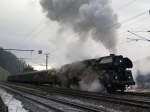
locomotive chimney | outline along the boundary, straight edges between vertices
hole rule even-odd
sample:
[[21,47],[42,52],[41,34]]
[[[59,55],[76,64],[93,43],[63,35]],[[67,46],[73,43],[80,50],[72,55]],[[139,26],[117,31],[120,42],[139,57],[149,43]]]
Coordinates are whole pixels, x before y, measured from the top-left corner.
[[115,54],[110,54],[110,56],[115,56]]

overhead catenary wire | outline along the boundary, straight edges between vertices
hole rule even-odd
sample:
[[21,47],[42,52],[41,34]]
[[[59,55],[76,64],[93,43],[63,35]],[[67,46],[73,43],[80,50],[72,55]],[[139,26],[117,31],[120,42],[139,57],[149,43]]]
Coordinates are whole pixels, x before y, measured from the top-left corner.
[[142,40],[144,39],[140,39],[130,38],[126,38],[130,41],[127,42],[131,41],[129,42],[133,41],[137,41]]
[[[135,36],[139,38],[131,38],[127,37],[126,39],[128,40],[125,42],[118,43],[118,45],[121,45],[126,43],[127,42],[128,43],[133,41],[137,41],[135,42],[140,41],[146,41],[150,42],[150,39],[148,39],[145,37],[132,32],[128,30],[128,31],[120,33],[122,34],[128,32],[126,33],[130,33],[130,34]],[[149,30],[145,32],[150,32]]]
[[142,39],[143,39],[147,40],[148,39],[144,37],[136,34],[137,33],[134,33],[128,30],[128,32]]
[[123,23],[121,26],[123,28],[127,28],[128,29],[134,27],[135,29],[135,27],[139,28],[140,27],[145,26],[145,22],[148,23],[149,23],[149,19],[150,19],[148,16],[148,15],[145,14],[145,15],[139,17],[132,20],[128,22]]
[[[133,30],[133,29],[136,29],[137,30],[137,32],[139,31],[139,32],[144,32],[144,31],[148,33],[150,31],[150,27],[148,23],[150,22],[148,21],[150,19],[149,16],[146,17],[144,16],[146,18],[143,18],[143,15],[142,18],[143,18],[142,20],[140,19],[142,21],[138,22],[138,24],[136,23],[136,25],[137,27],[134,27],[134,25],[131,25],[132,23],[130,22],[130,25],[129,24],[127,28],[124,28],[124,26],[123,26],[123,28],[122,28],[123,30],[120,31],[123,31],[119,34],[119,36],[124,34],[124,37],[128,32],[124,30],[132,29]],[[131,41],[138,41],[142,39],[135,39],[135,40],[132,39],[127,39]],[[148,15],[150,15],[150,10],[148,11]],[[146,19],[146,21],[143,21],[143,19],[145,20]],[[147,23],[146,25],[145,23]],[[139,19],[138,19],[139,20]],[[142,23],[142,24],[141,23]],[[124,24],[123,24],[124,25]],[[137,26],[138,25],[138,26]],[[127,32],[127,33],[126,33]],[[136,33],[136,32],[135,32]],[[129,41],[128,42],[129,42]]]
[[35,32],[35,35],[33,36],[37,38],[42,31],[47,28],[47,25],[43,26],[40,30],[39,28],[39,31]]
[[[136,15],[126,19],[119,23],[123,24],[127,23],[135,19],[136,19],[141,16],[145,15],[146,13],[149,14],[150,12],[150,10],[145,10],[147,11],[144,11]],[[109,29],[110,29],[116,26],[117,24],[118,26],[118,23],[114,23],[114,24],[108,26],[104,26]]]
[[32,34],[36,32],[39,28],[40,27],[42,26],[45,21],[42,21],[46,18],[44,17],[43,17],[38,24],[33,27],[26,35],[29,39],[30,38]]
[[[145,24],[145,23],[141,25],[138,25],[138,27],[129,28],[131,27],[125,29],[128,30],[131,29],[133,30],[129,30],[136,33],[140,33],[149,34],[150,32],[150,26],[146,26],[149,24]],[[129,32],[125,31],[124,32],[125,28],[123,31],[119,33],[119,36],[124,36],[124,37],[128,34],[129,34]],[[134,31],[133,29],[137,29],[137,32],[136,30]],[[133,34],[130,33],[131,36]],[[132,26],[131,24],[130,26]],[[130,40],[129,38],[128,40]],[[128,35],[128,36],[129,36],[129,35]]]
[[[146,11],[140,13],[134,16],[127,19],[122,22],[122,25],[124,25],[124,24],[136,19],[139,17],[140,17],[147,13],[149,16],[150,14],[150,10],[146,10]],[[142,22],[140,22],[138,23],[142,23],[142,24],[139,26],[135,28],[134,26],[134,29],[138,28],[139,32],[140,31],[150,32],[150,28],[149,30],[150,27],[144,27],[144,28],[141,26],[149,25],[144,23],[143,25],[143,19],[142,21]],[[126,35],[124,34],[128,31],[121,30],[123,31],[119,34],[119,36],[122,35]],[[144,20],[146,19],[147,20],[149,20],[149,17],[145,18],[147,17],[145,17]],[[130,25],[127,26],[132,27],[133,25],[128,26]],[[128,29],[130,28],[125,28]],[[136,38],[135,40],[137,40]],[[147,21],[147,22],[148,22],[149,21]],[[137,24],[136,23],[136,25],[137,25]],[[124,29],[124,28],[123,27],[123,29]],[[142,28],[142,29],[141,30],[141,28]],[[129,40],[129,39],[128,38],[128,40]]]
[[23,60],[32,60],[32,58],[18,58],[16,59]]
[[[143,15],[147,13],[147,11],[145,11],[137,15],[122,21],[121,24],[124,24],[134,19],[138,18],[138,17]],[[39,30],[39,26],[40,28],[42,23],[43,25],[43,21],[41,22],[40,20],[40,23],[31,30],[27,35],[29,37],[35,32],[36,32],[38,28]],[[128,3],[123,6],[120,7],[125,8],[130,5],[136,1],[138,0],[131,0],[133,1],[129,1]],[[116,24],[117,23],[107,26],[105,27],[107,27],[111,29],[111,28],[116,26],[118,23]],[[38,32],[37,33],[38,36],[39,32],[43,31],[41,30]],[[119,11],[121,10],[120,8]],[[43,29],[46,27],[42,28]],[[148,9],[148,11],[149,11],[149,10]],[[42,18],[42,20],[43,20],[43,19]]]
[[127,19],[122,21],[121,23],[124,24],[135,19],[136,19],[141,16],[145,15],[147,13],[148,15],[150,10],[145,10],[147,11],[144,11],[138,14]]
[[[147,13],[147,11],[145,11],[141,13],[129,18],[122,21],[121,24],[123,24],[128,23],[128,22],[138,18],[139,17]],[[40,22],[37,26],[33,28],[31,32],[29,32],[28,37],[30,37],[33,33],[37,33],[35,34],[38,35],[39,35],[39,32],[40,32],[44,29],[45,29],[46,26],[40,30],[41,31],[36,32],[38,30],[36,29],[40,29],[38,28],[42,26],[41,25],[43,22],[44,21]],[[138,0],[133,0],[131,1],[130,1],[126,4],[123,6],[121,7],[124,8],[125,8],[129,6],[136,1]],[[112,29],[111,28],[116,26],[118,23],[117,24],[113,24],[105,27],[108,27],[108,29]],[[149,9],[148,12],[150,12]],[[119,10],[121,10],[120,8]]]
[[150,32],[150,26],[146,26],[148,27],[145,27],[141,30],[145,31],[143,30]]
[[146,31],[139,30],[135,31],[131,31],[134,32],[145,32],[149,33],[150,31],[150,30]]
[[36,50],[32,50],[20,49],[3,49],[1,50],[12,51],[29,51],[32,52]]
[[150,42],[150,39],[148,39],[145,37],[137,34],[128,30],[128,32],[137,37],[139,37],[137,39],[127,38],[133,41],[137,41],[142,40]]
[[121,7],[117,8],[119,12],[125,9],[130,6],[134,3],[136,3],[134,2],[138,0],[133,0],[131,1],[130,1],[124,5],[120,6]]

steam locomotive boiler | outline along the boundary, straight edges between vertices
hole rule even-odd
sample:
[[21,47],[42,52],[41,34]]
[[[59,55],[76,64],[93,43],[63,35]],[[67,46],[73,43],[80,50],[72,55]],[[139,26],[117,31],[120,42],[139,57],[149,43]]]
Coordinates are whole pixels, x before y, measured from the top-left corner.
[[110,92],[118,90],[123,91],[125,90],[127,86],[134,85],[135,83],[130,69],[133,67],[132,61],[128,58],[121,55],[117,55],[111,54],[111,55],[94,59],[90,59],[69,64],[63,66],[59,69],[55,69],[46,71],[40,71],[24,73],[16,75],[13,75],[8,77],[8,81],[15,82],[27,83],[42,84],[50,84],[56,86],[56,85],[62,87],[69,88],[76,87],[80,88],[83,83],[87,84],[87,85],[91,82],[98,80],[108,92]]

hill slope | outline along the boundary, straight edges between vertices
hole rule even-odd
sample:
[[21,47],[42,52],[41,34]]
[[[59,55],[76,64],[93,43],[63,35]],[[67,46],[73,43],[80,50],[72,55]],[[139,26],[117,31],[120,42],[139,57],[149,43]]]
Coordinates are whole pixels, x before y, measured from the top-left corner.
[[11,74],[15,74],[19,72],[23,71],[23,69],[27,67],[27,64],[23,61],[19,59],[12,53],[8,51],[2,50],[4,49],[0,47],[0,66],[11,73]]
[[0,81],[5,81],[10,74],[10,73],[1,67],[0,68]]

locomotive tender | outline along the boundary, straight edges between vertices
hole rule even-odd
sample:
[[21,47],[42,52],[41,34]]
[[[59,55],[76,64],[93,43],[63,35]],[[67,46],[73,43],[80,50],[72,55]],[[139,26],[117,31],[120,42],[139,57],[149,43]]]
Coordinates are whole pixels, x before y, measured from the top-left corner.
[[117,55],[111,54],[108,56],[102,57],[94,59],[90,59],[74,63],[65,65],[59,69],[55,69],[44,71],[36,71],[24,73],[16,75],[13,75],[8,77],[8,81],[15,82],[25,83],[44,84],[51,84],[51,85],[69,88],[73,86],[79,86],[80,81],[84,79],[86,77],[87,69],[94,72],[87,72],[91,75],[87,76],[89,77],[95,74],[99,81],[105,88],[108,92],[116,91],[117,90],[124,91],[126,88],[127,87],[131,85],[134,85],[135,83],[133,79],[132,73],[130,69],[133,67],[132,61],[128,58],[121,55]]

